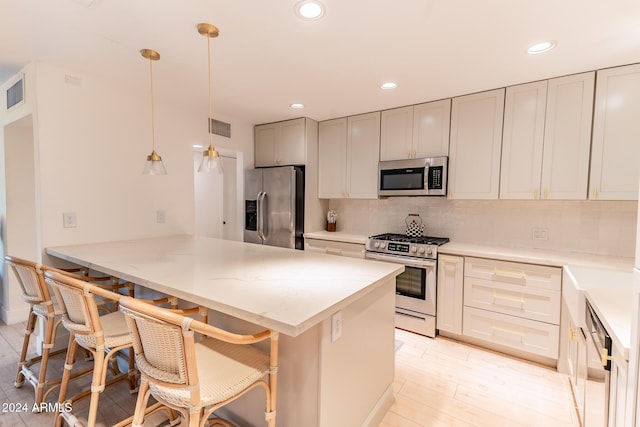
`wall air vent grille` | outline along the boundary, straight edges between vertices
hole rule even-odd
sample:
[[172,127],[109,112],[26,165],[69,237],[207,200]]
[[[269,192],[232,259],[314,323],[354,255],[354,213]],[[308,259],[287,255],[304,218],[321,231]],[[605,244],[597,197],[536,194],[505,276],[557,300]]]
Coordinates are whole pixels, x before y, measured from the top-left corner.
[[10,87],[6,90],[7,102],[7,110],[8,110],[24,102],[24,75]]
[[231,138],[231,124],[210,118],[209,125],[209,132],[224,137]]

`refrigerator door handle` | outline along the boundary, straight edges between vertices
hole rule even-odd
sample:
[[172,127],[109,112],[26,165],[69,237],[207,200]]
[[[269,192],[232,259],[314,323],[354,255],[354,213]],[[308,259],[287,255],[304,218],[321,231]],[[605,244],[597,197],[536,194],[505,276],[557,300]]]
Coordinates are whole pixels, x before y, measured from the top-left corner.
[[266,204],[267,200],[267,196],[266,192],[258,192],[257,215],[258,219],[257,226],[257,230],[259,238],[266,241],[266,235],[268,232],[265,215],[267,214]]

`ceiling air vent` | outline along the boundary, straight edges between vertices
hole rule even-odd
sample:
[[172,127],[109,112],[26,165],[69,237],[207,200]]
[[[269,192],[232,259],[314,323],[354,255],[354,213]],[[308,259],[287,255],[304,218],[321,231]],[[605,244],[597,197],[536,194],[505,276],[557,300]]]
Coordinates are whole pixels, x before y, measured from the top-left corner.
[[231,125],[228,123],[213,119],[210,118],[209,127],[209,132],[224,137],[231,138]]
[[6,92],[7,100],[7,111],[14,107],[24,102],[24,75],[19,80],[15,82],[12,86],[8,88]]

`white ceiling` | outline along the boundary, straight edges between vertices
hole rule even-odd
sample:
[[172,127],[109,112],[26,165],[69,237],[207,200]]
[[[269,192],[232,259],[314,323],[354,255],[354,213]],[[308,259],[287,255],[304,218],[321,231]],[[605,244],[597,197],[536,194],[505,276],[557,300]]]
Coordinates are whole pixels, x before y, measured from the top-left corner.
[[[530,81],[640,61],[640,0],[322,0],[327,10],[322,21],[302,21],[293,14],[295,0],[71,0],[0,0],[0,83],[5,81],[31,60],[45,61],[77,73],[148,85],[148,65],[138,52],[146,47],[160,52],[161,58],[153,67],[156,98],[207,105],[206,40],[196,32],[197,22],[210,22],[220,28],[220,37],[212,40],[214,114],[242,119],[255,124],[302,116],[322,120],[470,93]],[[526,53],[527,46],[546,39],[557,39],[559,47],[545,54],[531,56]],[[400,87],[392,91],[381,91],[378,86],[385,81],[396,81]],[[295,101],[306,104],[305,110],[292,110],[288,106]]]

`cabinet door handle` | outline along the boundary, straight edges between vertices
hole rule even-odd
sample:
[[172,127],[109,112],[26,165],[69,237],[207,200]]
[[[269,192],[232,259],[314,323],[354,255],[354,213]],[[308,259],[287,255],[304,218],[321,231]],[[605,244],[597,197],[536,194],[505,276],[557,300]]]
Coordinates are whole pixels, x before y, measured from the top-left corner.
[[609,357],[608,351],[606,348],[602,348],[601,351],[601,362],[602,366],[607,366],[608,362],[614,360],[614,357],[610,356]]
[[594,199],[598,199],[598,197],[599,193],[597,188],[594,188],[592,194]]
[[546,199],[548,198],[548,189],[545,188],[543,191],[543,198]]
[[569,327],[568,330],[568,337],[569,341],[573,341],[575,339],[576,335],[576,333],[573,328]]
[[539,199],[539,188],[538,190],[537,188],[533,190],[533,195],[535,200]]

